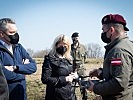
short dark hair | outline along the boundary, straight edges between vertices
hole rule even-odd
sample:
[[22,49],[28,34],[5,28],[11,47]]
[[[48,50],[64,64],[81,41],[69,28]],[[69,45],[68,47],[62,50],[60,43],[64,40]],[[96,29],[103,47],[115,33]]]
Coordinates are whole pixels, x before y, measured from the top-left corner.
[[73,38],[74,37],[79,37],[79,33],[78,32],[74,32],[71,37]]
[[7,23],[15,24],[15,20],[14,22],[11,18],[3,18],[1,19],[0,20],[0,30],[5,31],[3,32],[7,31],[7,26],[6,28]]

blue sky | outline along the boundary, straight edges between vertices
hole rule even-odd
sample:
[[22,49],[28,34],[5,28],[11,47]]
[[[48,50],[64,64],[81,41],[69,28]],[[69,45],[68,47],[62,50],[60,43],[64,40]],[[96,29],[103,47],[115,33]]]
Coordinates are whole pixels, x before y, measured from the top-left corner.
[[105,44],[101,42],[100,36],[102,31],[101,28],[101,20],[104,15],[112,13],[113,14],[119,14],[123,15],[127,22],[127,27],[128,27],[130,31],[128,33],[130,39],[133,40],[133,9],[133,5],[132,7],[133,1],[131,0],[126,1],[122,0],[1,0],[0,5],[1,9],[0,10],[0,18],[6,17],[10,17],[16,21],[18,27],[18,31],[20,35],[20,42],[26,49],[30,48],[36,51],[36,50],[49,49],[51,46],[55,37],[60,34],[64,34],[68,36],[71,40],[71,34],[74,32],[79,32],[80,38],[82,43],[85,44],[92,43],[96,43],[102,46],[102,48]]

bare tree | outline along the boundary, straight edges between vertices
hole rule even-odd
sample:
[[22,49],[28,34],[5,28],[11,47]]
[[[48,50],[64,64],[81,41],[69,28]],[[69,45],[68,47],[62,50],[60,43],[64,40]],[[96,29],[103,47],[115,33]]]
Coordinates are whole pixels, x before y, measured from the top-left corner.
[[[89,58],[96,58],[103,57],[103,52],[102,54],[101,46],[99,44],[89,43],[88,44],[83,46],[85,46],[86,53],[86,57]],[[49,53],[49,49],[41,50],[35,52],[31,49],[29,49],[31,48],[27,49],[27,51],[31,57],[36,58],[42,58]]]
[[28,47],[27,51],[31,57],[33,57],[34,51],[35,50],[33,50],[29,48]]
[[87,56],[90,58],[95,58],[102,57],[102,55],[101,46],[99,44],[89,43],[89,45],[88,43],[86,47],[87,49]]
[[47,49],[43,50],[37,51],[33,54],[33,58],[42,58],[46,55],[48,54],[49,50]]

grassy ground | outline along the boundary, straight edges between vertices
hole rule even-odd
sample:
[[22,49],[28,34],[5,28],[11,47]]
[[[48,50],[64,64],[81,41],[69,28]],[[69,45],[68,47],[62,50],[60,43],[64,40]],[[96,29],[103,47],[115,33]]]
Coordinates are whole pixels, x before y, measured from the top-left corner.
[[[37,58],[39,59],[35,59],[37,63],[37,72],[31,75],[27,75],[26,77],[27,83],[27,99],[30,100],[44,100],[45,93],[45,89],[46,85],[42,84],[41,81],[41,71],[42,71],[41,69],[43,61],[43,59],[41,58]],[[88,75],[89,71],[95,68],[97,68],[101,66],[102,64],[102,59],[87,59],[85,66],[86,68],[86,75]],[[99,96],[98,96],[93,93],[91,93],[88,91],[89,98],[87,99],[90,100],[99,100]],[[81,96],[79,88],[76,88],[76,95],[78,100],[81,100]]]

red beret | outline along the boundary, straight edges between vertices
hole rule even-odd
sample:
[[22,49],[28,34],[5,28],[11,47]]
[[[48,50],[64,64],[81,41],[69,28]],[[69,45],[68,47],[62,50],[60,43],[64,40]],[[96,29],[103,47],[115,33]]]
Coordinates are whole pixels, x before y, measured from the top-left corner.
[[126,31],[130,31],[129,30],[126,26],[126,20],[123,18],[124,17],[118,14],[110,14],[105,16],[102,18],[102,24],[116,23],[122,24],[124,27],[125,32]]

